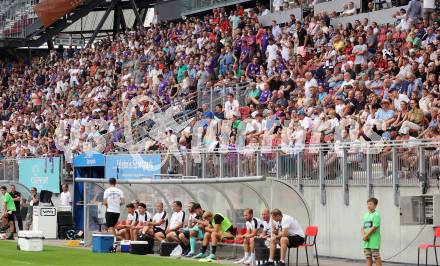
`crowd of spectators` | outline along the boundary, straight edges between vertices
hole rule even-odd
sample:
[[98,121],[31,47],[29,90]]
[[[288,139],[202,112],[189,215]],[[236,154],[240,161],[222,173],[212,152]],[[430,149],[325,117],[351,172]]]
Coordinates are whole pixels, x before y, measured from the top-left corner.
[[[154,99],[163,110],[171,106],[178,106],[181,111],[187,107],[192,95],[199,95],[216,86],[229,86],[231,92],[224,104],[210,107],[206,104],[200,107],[193,121],[205,118],[213,120],[198,127],[192,122],[181,132],[166,131],[180,149],[192,149],[193,136],[201,136],[202,143],[214,148],[223,145],[231,149],[238,145],[279,147],[282,143],[290,146],[308,143],[331,143],[337,140],[347,142],[372,140],[378,137],[387,140],[401,140],[413,138],[438,138],[439,130],[438,118],[440,69],[439,24],[440,20],[436,12],[426,19],[409,19],[403,10],[398,16],[397,25],[379,25],[366,19],[351,24],[332,26],[328,15],[324,13],[298,20],[292,14],[290,23],[279,25],[275,20],[272,26],[264,28],[259,24],[257,15],[267,9],[257,2],[256,8],[247,12],[239,5],[228,13],[225,8],[213,9],[212,15],[175,22],[158,23],[150,28],[138,28],[117,36],[115,40],[103,39],[84,49],[71,48],[51,51],[50,55],[17,62],[2,62],[0,142],[1,154],[5,157],[45,156],[63,153],[67,157],[90,148],[86,144],[99,134],[104,135],[103,152],[115,151],[117,144],[125,142],[124,127],[127,122],[123,114],[130,100],[139,95],[145,95]],[[241,103],[234,98],[235,93],[230,85],[250,81],[245,101]],[[152,110],[148,102],[141,102],[132,112],[132,119],[140,118]],[[158,143],[150,143],[145,149],[153,150],[162,148]]]

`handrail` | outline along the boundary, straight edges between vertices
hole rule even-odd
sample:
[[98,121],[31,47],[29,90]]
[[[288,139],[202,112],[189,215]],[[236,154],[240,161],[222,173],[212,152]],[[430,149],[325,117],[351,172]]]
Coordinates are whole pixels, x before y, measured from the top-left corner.
[[[300,144],[297,146],[286,145],[281,147],[264,146],[250,147],[251,146],[236,147],[233,151],[234,153],[239,152],[248,153],[253,151],[258,152],[274,152],[279,151],[283,152],[290,151],[300,151],[312,149],[315,150],[321,150],[325,151],[339,149],[351,149],[355,148],[363,150],[367,149],[376,149],[388,147],[404,148],[407,149],[419,147],[427,147],[440,146],[440,138],[436,139],[426,139],[404,140],[397,140],[385,142],[386,141],[345,142],[315,144]],[[230,152],[227,147],[221,147],[215,151],[210,151],[204,150],[202,147],[194,150],[185,150],[184,153],[211,154],[224,154]],[[138,154],[164,154],[168,153],[179,152],[179,150],[159,150],[155,151],[147,151]],[[106,154],[126,154],[129,152],[110,152]]]

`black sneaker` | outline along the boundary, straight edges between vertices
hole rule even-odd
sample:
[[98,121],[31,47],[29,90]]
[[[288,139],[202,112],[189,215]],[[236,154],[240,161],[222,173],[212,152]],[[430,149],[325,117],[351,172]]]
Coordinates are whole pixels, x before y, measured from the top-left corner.
[[264,266],[271,266],[275,265],[274,262],[267,262],[262,265]]
[[278,266],[284,266],[287,265],[283,262],[280,262],[279,261]]
[[12,234],[6,239],[9,240],[15,240],[14,235]]
[[190,248],[188,247],[182,247],[182,256],[185,256],[190,252]]

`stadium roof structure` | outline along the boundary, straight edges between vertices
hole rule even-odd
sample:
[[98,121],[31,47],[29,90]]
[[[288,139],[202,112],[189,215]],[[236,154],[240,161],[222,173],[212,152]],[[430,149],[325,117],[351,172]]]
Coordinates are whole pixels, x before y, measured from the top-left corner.
[[[95,38],[110,35],[114,36],[120,32],[133,27],[137,24],[143,25],[149,8],[153,7],[157,0],[47,0],[41,0],[39,3],[26,8],[25,10],[21,9],[24,4],[19,7],[21,12],[19,18],[14,12],[12,15],[15,21],[10,22],[11,18],[7,18],[1,15],[11,11],[1,9],[10,8],[10,6],[0,8],[0,47],[39,47],[47,43],[49,48],[53,48],[54,42],[54,38],[60,34],[75,35],[82,39],[88,40],[89,43],[93,42]],[[8,24],[1,22],[1,20],[6,20]]]

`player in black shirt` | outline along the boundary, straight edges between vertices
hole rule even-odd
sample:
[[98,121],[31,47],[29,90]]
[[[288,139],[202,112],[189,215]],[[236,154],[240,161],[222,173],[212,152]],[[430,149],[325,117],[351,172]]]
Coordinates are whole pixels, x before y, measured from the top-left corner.
[[19,230],[23,230],[23,223],[20,210],[21,195],[20,192],[16,191],[16,189],[15,185],[11,185],[10,187],[10,191],[9,193],[13,199],[16,207],[15,217],[17,221]]

